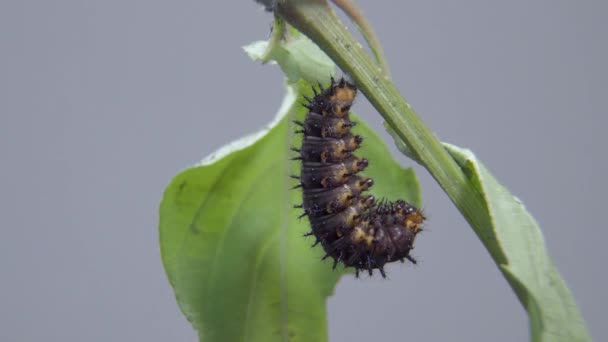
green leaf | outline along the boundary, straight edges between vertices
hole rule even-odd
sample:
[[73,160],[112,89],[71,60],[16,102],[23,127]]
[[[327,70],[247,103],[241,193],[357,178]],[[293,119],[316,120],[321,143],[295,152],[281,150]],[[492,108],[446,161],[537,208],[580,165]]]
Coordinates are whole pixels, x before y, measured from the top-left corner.
[[482,196],[485,210],[476,214],[482,216],[486,224],[472,227],[490,253],[529,314],[531,341],[590,341],[583,321],[569,290],[554,266],[547,252],[541,231],[536,221],[528,212],[522,202],[496,181],[482,163],[468,150],[451,145],[445,144],[449,152],[461,167],[470,180],[477,193]]
[[[476,193],[482,196],[483,210],[477,211],[481,224],[472,226],[474,230],[493,258],[528,313],[530,324],[531,341],[590,341],[584,322],[569,290],[551,260],[545,246],[544,240],[539,226],[520,200],[514,196],[496,180],[470,150],[444,143],[445,147],[471,181]],[[400,151],[411,158],[416,158],[408,146],[399,140],[394,131],[387,125],[387,130],[395,139],[395,143]]]
[[[298,83],[287,83],[287,94],[276,118],[265,130],[227,145],[200,163],[179,173],[168,186],[161,202],[159,228],[162,260],[180,308],[198,332],[200,341],[327,341],[326,299],[345,270],[341,267],[332,271],[330,259],[322,262],[322,247],[310,248],[314,239],[302,237],[310,228],[307,219],[297,220],[299,212],[291,206],[301,203],[301,191],[288,189],[296,183],[287,175],[298,174],[299,164],[288,160],[294,155],[288,148],[301,142],[293,133],[292,119],[303,119],[306,110],[298,103],[303,93],[310,95],[312,86],[301,79]],[[404,169],[393,159],[384,143],[365,125],[361,123],[353,130],[367,138],[357,154],[371,160],[365,175],[377,178],[372,193],[378,197],[401,198],[420,204],[418,183],[412,169]],[[290,58],[290,65],[278,60],[282,68],[290,68],[290,75],[303,71],[313,73],[315,68],[304,68]],[[274,59],[275,55],[268,56],[268,49],[276,49],[271,45],[259,43],[247,50],[252,55],[265,51],[267,60]],[[297,47],[314,54],[319,51],[306,39],[302,37]],[[318,67],[320,80],[329,76],[324,68]],[[282,56],[295,55],[288,48]]]

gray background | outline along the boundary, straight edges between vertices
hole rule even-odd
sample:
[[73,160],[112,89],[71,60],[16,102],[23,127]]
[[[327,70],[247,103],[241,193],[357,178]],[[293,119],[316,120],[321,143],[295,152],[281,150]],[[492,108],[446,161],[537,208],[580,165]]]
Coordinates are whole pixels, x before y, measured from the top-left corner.
[[[164,187],[177,171],[195,162],[221,146],[270,122],[282,98],[282,76],[278,68],[251,63],[239,46],[268,36],[271,17],[251,1],[178,1],[138,0],[72,1],[1,0],[0,5],[0,208],[2,216],[0,247],[0,341],[195,341],[195,334],[178,309],[161,266],[157,237],[157,207]],[[607,302],[605,198],[606,150],[607,47],[606,1],[521,1],[365,1],[359,2],[381,37],[397,86],[441,139],[471,148],[506,186],[521,198],[542,225],[551,254],[573,292],[596,341],[608,340],[605,312]],[[525,341],[528,333],[525,313],[472,231],[426,172],[418,168],[431,230],[418,241],[416,254],[422,261],[419,267],[396,266],[389,269],[391,280],[343,278],[328,304],[331,341],[399,340],[418,341]],[[388,139],[375,112],[362,97],[355,109]]]

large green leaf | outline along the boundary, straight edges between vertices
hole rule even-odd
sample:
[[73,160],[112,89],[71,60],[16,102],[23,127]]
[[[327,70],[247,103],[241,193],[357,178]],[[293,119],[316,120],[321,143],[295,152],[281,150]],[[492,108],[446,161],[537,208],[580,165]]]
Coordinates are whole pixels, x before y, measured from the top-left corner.
[[[253,57],[263,50],[266,59],[278,59],[283,69],[290,69],[285,100],[274,121],[263,131],[235,142],[221,149],[197,165],[181,172],[173,179],[165,191],[160,208],[160,238],[162,259],[180,308],[198,332],[200,341],[325,341],[327,337],[325,303],[344,269],[331,270],[331,261],[320,262],[323,253],[321,247],[311,248],[312,238],[304,238],[303,234],[310,230],[307,219],[297,220],[298,212],[292,205],[301,202],[301,191],[289,191],[295,181],[287,177],[291,173],[298,173],[299,163],[288,161],[293,154],[288,147],[299,144],[291,119],[302,119],[306,112],[299,102],[303,91],[310,95],[310,84],[306,81],[316,69],[319,79],[326,79],[329,74],[324,66],[306,67],[292,57],[303,56],[283,43],[278,57],[268,50],[278,48],[259,43],[247,50]],[[371,192],[379,197],[403,198],[416,204],[420,203],[418,183],[412,170],[403,168],[394,161],[384,143],[365,124],[358,124],[354,130],[367,138],[358,154],[371,160],[365,175],[378,178]],[[290,44],[313,54],[316,58],[304,58],[307,63],[327,63],[327,58],[305,38]],[[309,73],[306,78],[300,73]]]

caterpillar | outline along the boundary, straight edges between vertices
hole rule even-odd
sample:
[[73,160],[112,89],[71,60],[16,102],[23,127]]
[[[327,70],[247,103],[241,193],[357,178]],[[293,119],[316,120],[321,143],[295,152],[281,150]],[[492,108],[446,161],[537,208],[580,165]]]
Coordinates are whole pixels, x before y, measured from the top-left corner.
[[296,133],[304,134],[300,148],[291,148],[300,155],[292,159],[301,161],[301,175],[291,175],[300,182],[293,188],[302,188],[303,204],[293,206],[304,210],[303,214],[299,217],[308,216],[312,230],[304,236],[315,236],[314,246],[321,244],[326,254],[322,259],[333,258],[333,269],[341,262],[346,267],[354,267],[358,278],[360,270],[367,270],[371,277],[374,269],[378,269],[382,277],[386,278],[384,264],[398,260],[404,262],[405,258],[416,265],[416,261],[410,254],[417,234],[421,231],[425,218],[422,212],[414,206],[402,200],[391,202],[385,200],[377,201],[373,196],[364,193],[374,184],[373,179],[357,175],[369,165],[368,159],[356,157],[354,153],[362,143],[363,137],[352,134],[351,129],[355,124],[349,117],[349,112],[357,94],[356,86],[342,78],[336,82],[332,77],[330,86],[325,88],[319,83],[319,91],[313,86],[314,98],[304,97],[306,102],[302,103],[308,110],[304,121],[293,121],[299,127]]

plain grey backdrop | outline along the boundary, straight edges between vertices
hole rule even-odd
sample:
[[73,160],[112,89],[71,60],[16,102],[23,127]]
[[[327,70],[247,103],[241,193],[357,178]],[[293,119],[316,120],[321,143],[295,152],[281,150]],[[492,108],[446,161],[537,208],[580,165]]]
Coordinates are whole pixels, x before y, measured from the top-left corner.
[[[160,262],[157,232],[157,210],[162,191],[173,175],[228,142],[260,128],[272,119],[284,93],[280,68],[252,63],[240,48],[248,42],[268,37],[272,17],[252,1],[71,0],[1,0],[0,5],[0,210],[2,219],[0,245],[0,341],[195,341],[195,334],[178,309]],[[502,1],[366,1],[359,1],[385,47],[395,83],[440,139],[473,149],[502,183],[523,200],[542,226],[550,252],[574,294],[595,340],[608,340],[606,252],[606,101],[608,97],[608,7],[606,1],[524,0]],[[390,280],[344,277],[328,303],[330,341],[524,341],[528,339],[527,316],[482,245],[431,177],[417,166],[423,188],[424,206],[429,214],[428,232],[417,241],[416,256],[422,261],[418,268],[398,265],[390,268]],[[362,97],[354,108],[393,145],[373,108]]]

